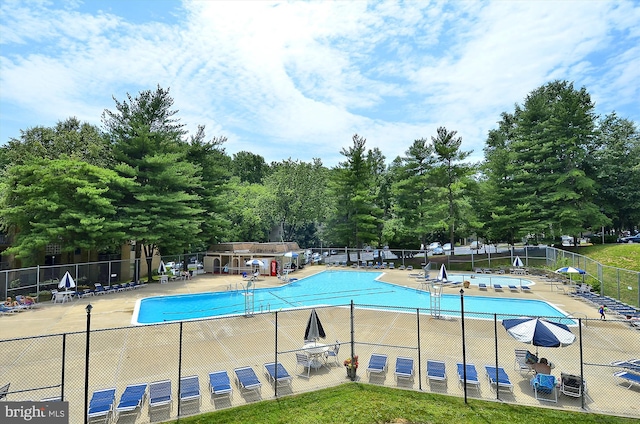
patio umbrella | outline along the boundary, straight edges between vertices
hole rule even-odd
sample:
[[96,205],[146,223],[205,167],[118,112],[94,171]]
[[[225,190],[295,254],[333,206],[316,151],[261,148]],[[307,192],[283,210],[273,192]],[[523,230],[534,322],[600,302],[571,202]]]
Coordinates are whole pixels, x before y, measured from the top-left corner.
[[299,256],[298,253],[290,251],[286,253],[282,256],[292,258],[297,258]]
[[251,259],[253,260],[248,260],[246,263],[247,266],[254,266],[263,267],[265,266],[264,262],[258,259]]
[[319,338],[325,338],[326,336],[325,332],[320,321],[318,317],[315,309],[312,309],[306,328],[304,336],[304,340],[316,340]]
[[[572,281],[572,277],[571,274],[579,274],[583,275],[586,274],[586,271],[579,268],[572,267],[568,266],[570,267],[564,267],[560,268],[555,271],[557,273],[565,273],[570,274],[570,281]],[[584,281],[584,276],[583,278],[583,283]]]
[[565,273],[574,274],[572,273],[581,274],[586,274],[586,271],[578,268],[572,267],[563,267],[558,269],[554,272],[559,273]]
[[549,321],[540,318],[526,317],[511,319],[506,319],[502,321],[502,325],[506,329],[507,333],[520,342],[533,344],[536,348],[536,357],[538,346],[547,347],[562,347],[570,345],[575,341],[576,337],[569,329],[567,325]]
[[67,289],[76,287],[76,285],[73,279],[68,271],[63,275],[63,276],[58,285],[58,288],[67,290]]
[[437,280],[442,281],[448,281],[448,278],[445,265],[443,263],[438,274]]
[[524,265],[519,256],[516,256],[515,261],[514,259],[513,266],[516,267],[523,267]]
[[162,260],[158,268],[158,273],[162,275],[164,275],[166,272],[166,266],[164,262]]

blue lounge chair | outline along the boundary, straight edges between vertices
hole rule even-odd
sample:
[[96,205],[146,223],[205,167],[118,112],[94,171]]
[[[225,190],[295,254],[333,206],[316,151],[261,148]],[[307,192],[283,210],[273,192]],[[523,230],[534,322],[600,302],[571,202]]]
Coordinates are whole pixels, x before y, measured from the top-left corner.
[[249,391],[254,391],[259,394],[261,390],[261,383],[256,375],[254,371],[251,367],[242,367],[240,368],[236,368],[234,371],[236,378],[236,383],[238,387],[242,390]]
[[503,289],[501,285],[499,284],[495,284],[493,285],[494,291],[498,292],[496,291],[503,291]]
[[625,384],[629,382],[629,386],[626,388],[629,389],[635,384],[640,386],[640,374],[632,373],[634,372],[624,371],[620,371],[615,373],[614,372],[614,376],[624,380]]
[[611,363],[611,365],[630,371],[640,374],[640,360],[636,359],[630,359],[632,360],[624,361],[616,361]]
[[478,284],[479,290],[485,290],[486,292],[487,288],[487,285],[484,283],[480,283]]
[[[537,400],[554,402],[557,403],[558,399],[558,393],[556,387],[556,379],[554,376],[545,374],[538,374],[533,377],[531,381],[531,385],[534,390],[534,395]],[[553,398],[547,397],[549,395],[553,395]]]
[[387,355],[379,354],[372,354],[370,358],[369,364],[366,370],[367,374],[369,375],[372,373],[380,374],[386,372],[387,366]]
[[517,286],[515,285],[508,285],[510,291],[513,292],[519,292],[519,290]]
[[429,383],[436,382],[443,382],[446,384],[447,379],[446,372],[446,367],[444,362],[440,361],[428,360],[427,363],[427,378]]
[[466,364],[465,368],[462,363],[457,363],[457,370],[459,383],[461,386],[465,384],[464,373],[466,367],[466,385],[475,386],[476,390],[480,393],[480,383],[475,365],[473,364]]
[[135,411],[139,412],[143,405],[146,397],[147,383],[144,384],[128,385],[125,389],[121,396],[118,404],[116,407],[116,413],[119,415],[123,413]]
[[277,362],[277,368],[275,363],[265,363],[264,366],[268,380],[271,383],[275,385],[277,381],[277,385],[287,385],[291,386],[292,381],[292,377],[280,362]]
[[527,293],[531,292],[531,288],[529,286],[523,285],[521,287],[521,291],[523,292],[527,292]]
[[184,377],[180,378],[180,388],[179,399],[181,403],[184,402],[198,401],[199,405],[201,400],[199,378],[195,375],[192,376]]
[[109,422],[113,409],[115,401],[115,396],[116,388],[110,388],[93,392],[89,405],[88,412],[88,420],[93,421],[96,419],[103,419],[105,423]]
[[19,312],[19,309],[12,307],[8,307],[4,305],[0,304],[0,314],[1,312],[4,316],[5,314],[7,315]]
[[414,361],[412,358],[402,357],[398,357],[396,360],[396,366],[394,374],[397,382],[399,378],[400,379],[409,379],[409,380],[413,379],[414,373]]
[[170,410],[172,406],[172,401],[171,380],[160,381],[154,382],[149,385],[149,413],[154,409],[168,407]]
[[485,365],[485,368],[490,385],[490,389],[494,387],[492,386],[496,386],[496,390],[499,388],[505,388],[513,392],[513,385],[510,380],[504,368],[500,367],[497,368],[497,381],[496,378],[496,366]]
[[226,371],[217,371],[209,374],[209,385],[211,396],[218,396],[227,395],[230,399],[232,396],[233,391],[230,380]]

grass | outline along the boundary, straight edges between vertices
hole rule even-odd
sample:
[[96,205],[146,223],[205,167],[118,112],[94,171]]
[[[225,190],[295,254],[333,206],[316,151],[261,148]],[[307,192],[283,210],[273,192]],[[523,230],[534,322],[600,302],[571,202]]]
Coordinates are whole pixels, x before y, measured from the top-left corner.
[[638,423],[637,419],[578,412],[571,412],[548,408],[542,408],[470,399],[466,406],[463,398],[356,383],[348,383],[331,388],[249,404],[192,417],[182,418],[174,423],[188,424],[225,423],[261,423],[268,424],[285,423],[289,424],[338,423],[368,424],[401,423],[407,424],[420,423],[507,423],[511,424],[524,423],[528,424],[562,422],[599,423]]
[[597,261],[604,265],[626,269],[640,272],[640,244],[607,244],[603,245],[595,245],[577,248],[577,253],[584,255]]

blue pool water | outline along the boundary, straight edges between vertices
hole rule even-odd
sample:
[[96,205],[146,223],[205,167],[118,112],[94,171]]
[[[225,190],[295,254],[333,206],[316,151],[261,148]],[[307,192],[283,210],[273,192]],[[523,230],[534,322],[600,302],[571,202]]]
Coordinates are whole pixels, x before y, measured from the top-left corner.
[[[254,289],[254,309],[256,313],[294,308],[324,305],[346,305],[352,301],[359,305],[398,306],[409,308],[422,308],[426,314],[430,305],[430,294],[412,287],[404,287],[375,280],[383,273],[375,272],[331,271],[324,272],[277,287]],[[148,324],[195,319],[217,316],[236,315],[243,315],[245,311],[245,295],[243,290],[195,294],[152,297],[138,300],[132,320],[132,324]],[[465,316],[474,317],[473,312],[479,313],[498,314],[498,319],[506,318],[510,315],[518,316],[523,315],[561,318],[567,315],[546,302],[536,300],[464,295]],[[442,292],[455,293],[441,295],[441,310],[443,315],[460,315],[460,297],[458,289],[446,289]],[[571,319],[557,320],[568,324],[574,324]],[[519,280],[499,277],[518,284]],[[473,282],[480,282],[482,277],[476,277]],[[493,315],[477,316],[492,319]],[[455,280],[455,275],[449,277]]]

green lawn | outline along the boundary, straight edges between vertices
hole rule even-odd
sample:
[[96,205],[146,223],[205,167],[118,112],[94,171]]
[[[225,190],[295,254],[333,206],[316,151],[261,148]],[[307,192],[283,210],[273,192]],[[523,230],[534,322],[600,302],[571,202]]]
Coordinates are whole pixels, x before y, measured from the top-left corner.
[[604,245],[596,245],[581,247],[577,249],[577,253],[584,255],[597,261],[604,265],[632,270],[640,272],[640,244],[606,244]]
[[289,424],[336,423],[370,424],[399,423],[476,423],[480,424],[495,423],[525,424],[549,423],[638,423],[637,419],[626,418],[577,412],[568,412],[547,408],[540,408],[471,399],[466,406],[463,398],[356,383],[348,383],[335,387],[281,398],[273,400],[263,401],[179,420],[180,424],[231,423],[285,423]]

